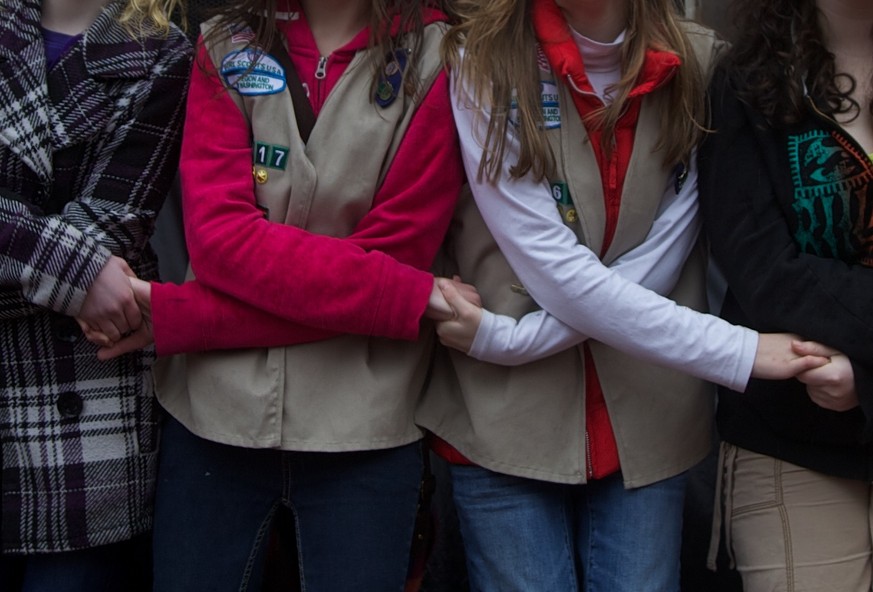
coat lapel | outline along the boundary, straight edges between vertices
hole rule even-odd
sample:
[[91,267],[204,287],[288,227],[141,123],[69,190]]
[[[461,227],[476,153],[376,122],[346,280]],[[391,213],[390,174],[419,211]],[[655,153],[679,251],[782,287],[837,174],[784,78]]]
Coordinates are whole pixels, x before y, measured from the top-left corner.
[[147,77],[158,58],[160,43],[156,39],[136,40],[117,21],[122,4],[114,1],[106,7],[76,45],[48,75],[48,87],[56,119],[56,132],[53,138],[55,150],[83,143],[106,129],[110,117],[126,111],[118,109],[118,101],[127,99],[119,94],[119,88],[132,89],[131,85],[116,83]]
[[136,40],[116,21],[123,3],[111,1],[80,39],[46,76],[44,47],[40,26],[40,2],[36,0],[2,0],[0,19],[0,144],[6,147],[37,175],[47,193],[52,181],[52,153],[67,147],[84,143],[111,125],[110,117],[126,111],[117,108],[119,101],[127,100],[117,89],[132,86],[115,84],[121,80],[128,81],[148,77],[159,55],[160,39]]
[[51,154],[51,113],[45,75],[45,59],[42,36],[39,28],[40,16],[40,3],[35,0],[4,0],[0,20],[0,144],[5,146],[39,177],[46,188],[51,182],[52,175]]

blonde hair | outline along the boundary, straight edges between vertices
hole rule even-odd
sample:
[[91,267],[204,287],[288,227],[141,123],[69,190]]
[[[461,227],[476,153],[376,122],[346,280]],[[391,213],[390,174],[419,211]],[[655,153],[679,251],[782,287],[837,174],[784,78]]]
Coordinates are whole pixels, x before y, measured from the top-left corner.
[[[488,105],[492,111],[485,138],[478,174],[494,181],[498,175],[505,155],[508,115],[511,105],[518,108],[517,134],[520,142],[519,158],[509,169],[512,176],[518,178],[530,173],[538,179],[554,175],[555,159],[542,129],[544,124],[540,103],[539,77],[535,49],[536,39],[530,16],[533,0],[458,0],[455,6],[461,21],[450,30],[443,47],[444,57],[454,68],[459,65],[459,48],[464,46],[464,58],[458,73],[461,82],[471,89],[476,105]],[[704,78],[676,11],[673,0],[630,0],[627,31],[621,51],[622,75],[612,90],[613,102],[585,116],[586,123],[602,130],[603,148],[609,154],[614,131],[645,62],[645,50],[652,49],[674,52],[683,64],[667,86],[668,100],[663,101],[660,135],[656,150],[664,150],[664,165],[670,165],[687,160],[702,134],[705,115]]]
[[186,7],[183,0],[128,0],[119,18],[119,22],[135,37],[143,37],[155,35],[166,35],[170,28],[170,19],[175,11],[179,10],[181,17],[180,21],[184,27],[186,20]]

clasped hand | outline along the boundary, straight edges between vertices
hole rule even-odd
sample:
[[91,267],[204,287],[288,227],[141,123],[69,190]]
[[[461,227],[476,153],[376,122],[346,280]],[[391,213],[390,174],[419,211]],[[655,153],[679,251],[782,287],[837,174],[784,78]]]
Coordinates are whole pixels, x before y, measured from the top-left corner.
[[815,342],[795,342],[792,347],[796,354],[807,356],[826,356],[829,362],[814,368],[800,373],[795,377],[807,386],[807,393],[812,401],[823,408],[835,411],[847,411],[858,406],[859,401],[855,385],[853,369],[850,359],[839,351]]
[[97,354],[98,359],[105,361],[144,347],[152,343],[153,339],[150,312],[150,284],[138,279],[125,261],[118,257],[112,255],[91,286],[79,314],[76,319],[86,338],[100,347]]
[[467,353],[471,347],[482,318],[482,304],[480,295],[474,286],[462,282],[459,276],[455,276],[451,279],[447,278],[435,278],[430,300],[426,314],[430,318],[436,321],[436,330],[442,344]]

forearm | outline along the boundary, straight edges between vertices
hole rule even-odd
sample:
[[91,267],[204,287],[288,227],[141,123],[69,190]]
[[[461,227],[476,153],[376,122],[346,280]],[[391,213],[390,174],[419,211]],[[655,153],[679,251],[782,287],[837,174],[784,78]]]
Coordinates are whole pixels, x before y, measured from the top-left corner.
[[[667,295],[673,290],[690,253],[697,243],[700,225],[698,213],[696,164],[694,158],[684,186],[677,193],[671,178],[654,223],[645,240],[613,262],[609,267],[624,278],[662,295]],[[583,342],[587,337],[543,311],[528,314],[517,320],[506,316],[485,314],[469,353],[474,358],[501,365],[517,365],[537,360]],[[571,248],[577,243],[574,239],[563,245],[554,245],[554,249]],[[543,206],[553,210],[550,198],[543,200]]]
[[[576,331],[643,359],[664,365],[740,390],[744,388],[750,374],[757,346],[756,332],[728,324],[720,319],[692,311],[623,278],[616,272],[605,267],[596,255],[575,240],[575,235],[561,222],[553,208],[537,207],[536,202],[541,194],[540,184],[524,179],[512,180],[506,164],[496,185],[476,180],[481,149],[476,148],[476,118],[469,110],[457,106],[471,104],[462,98],[456,99],[455,114],[461,136],[462,153],[477,205],[500,250],[533,299],[545,310]],[[511,151],[518,139],[507,138]],[[525,232],[513,232],[512,228],[524,228]]]
[[[445,79],[437,81],[418,111],[400,145],[385,180],[373,198],[373,205],[350,236],[339,238],[317,235],[295,227],[269,223],[255,206],[250,171],[232,169],[249,155],[247,129],[237,108],[225,95],[215,96],[206,81],[195,79],[189,101],[193,105],[210,96],[217,111],[213,126],[227,127],[226,144],[201,151],[197,128],[201,109],[191,106],[188,125],[183,156],[183,189],[188,239],[193,268],[202,286],[228,298],[220,299],[229,315],[251,315],[252,319],[288,320],[293,326],[311,328],[326,334],[349,333],[415,339],[434,281],[428,269],[445,232],[461,184],[462,172],[450,116]],[[237,335],[216,336],[214,344],[236,343]],[[286,345],[296,342],[295,332],[284,332]],[[164,321],[155,314],[156,333]],[[302,340],[311,340],[306,328]],[[249,307],[254,310],[229,310]]]
[[318,341],[336,336],[338,333],[314,328],[272,315],[213,290],[195,281],[191,281],[181,285],[152,283],[151,298],[152,318],[160,321],[153,324],[154,338],[157,353],[162,356],[211,350],[286,346]]
[[[23,299],[32,305],[53,310],[62,314],[73,315],[78,313],[85,299],[88,289],[110,256],[108,250],[69,224],[60,216],[42,216],[35,213],[22,203],[5,198],[0,198],[0,284],[8,291],[20,294]],[[10,311],[19,308],[15,301],[10,301]]]

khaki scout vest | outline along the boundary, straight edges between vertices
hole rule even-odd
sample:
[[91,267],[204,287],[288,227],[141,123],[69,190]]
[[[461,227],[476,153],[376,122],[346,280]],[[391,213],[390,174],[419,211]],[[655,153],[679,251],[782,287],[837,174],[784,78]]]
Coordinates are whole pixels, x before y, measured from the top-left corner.
[[[414,406],[422,388],[431,355],[432,339],[425,337],[415,343],[348,335],[315,343],[282,348],[219,351],[175,356],[163,362],[156,370],[157,394],[163,406],[192,432],[209,440],[245,447],[317,451],[339,451],[384,448],[411,443],[423,435],[413,422]],[[255,166],[268,174],[266,183],[253,183],[257,201],[272,222],[294,225],[315,233],[339,237],[348,236],[367,213],[417,107],[417,102],[401,94],[385,109],[372,103],[371,71],[363,51],[357,54],[327,99],[305,147],[300,138],[289,92],[244,97],[232,90],[228,91],[250,123],[255,156],[266,164]],[[419,70],[424,95],[441,69],[438,47],[446,27],[438,23],[425,28]],[[218,70],[224,57],[243,46],[225,38],[207,49]],[[286,167],[275,152],[288,147]],[[268,153],[256,154],[261,145]]]
[[[560,483],[586,482],[585,385],[582,347],[576,347],[539,361],[511,368],[478,361],[456,351],[439,347],[432,380],[416,413],[416,422],[440,436],[476,464],[501,473]],[[700,380],[638,360],[594,340],[588,340],[615,434],[625,487],[638,487],[674,476],[700,460],[709,449],[713,398],[712,388]],[[539,308],[523,289],[488,231],[472,198],[464,195],[446,242],[461,278],[477,287],[488,310],[517,318]],[[614,239],[603,259],[606,265],[644,240],[653,222],[671,171],[662,166],[662,154],[654,150],[659,135],[659,102],[668,98],[658,91],[643,100],[622,197],[620,214]],[[583,124],[564,84],[558,84],[561,126],[546,132],[557,160],[558,179],[566,183],[575,208],[580,214],[573,227],[582,242],[598,254],[602,246],[606,215],[598,166]],[[688,261],[670,298],[684,305],[701,310],[705,305],[703,252],[698,248]],[[697,28],[689,33],[705,72],[717,45],[711,33]],[[545,72],[542,80],[554,82],[554,75]]]

